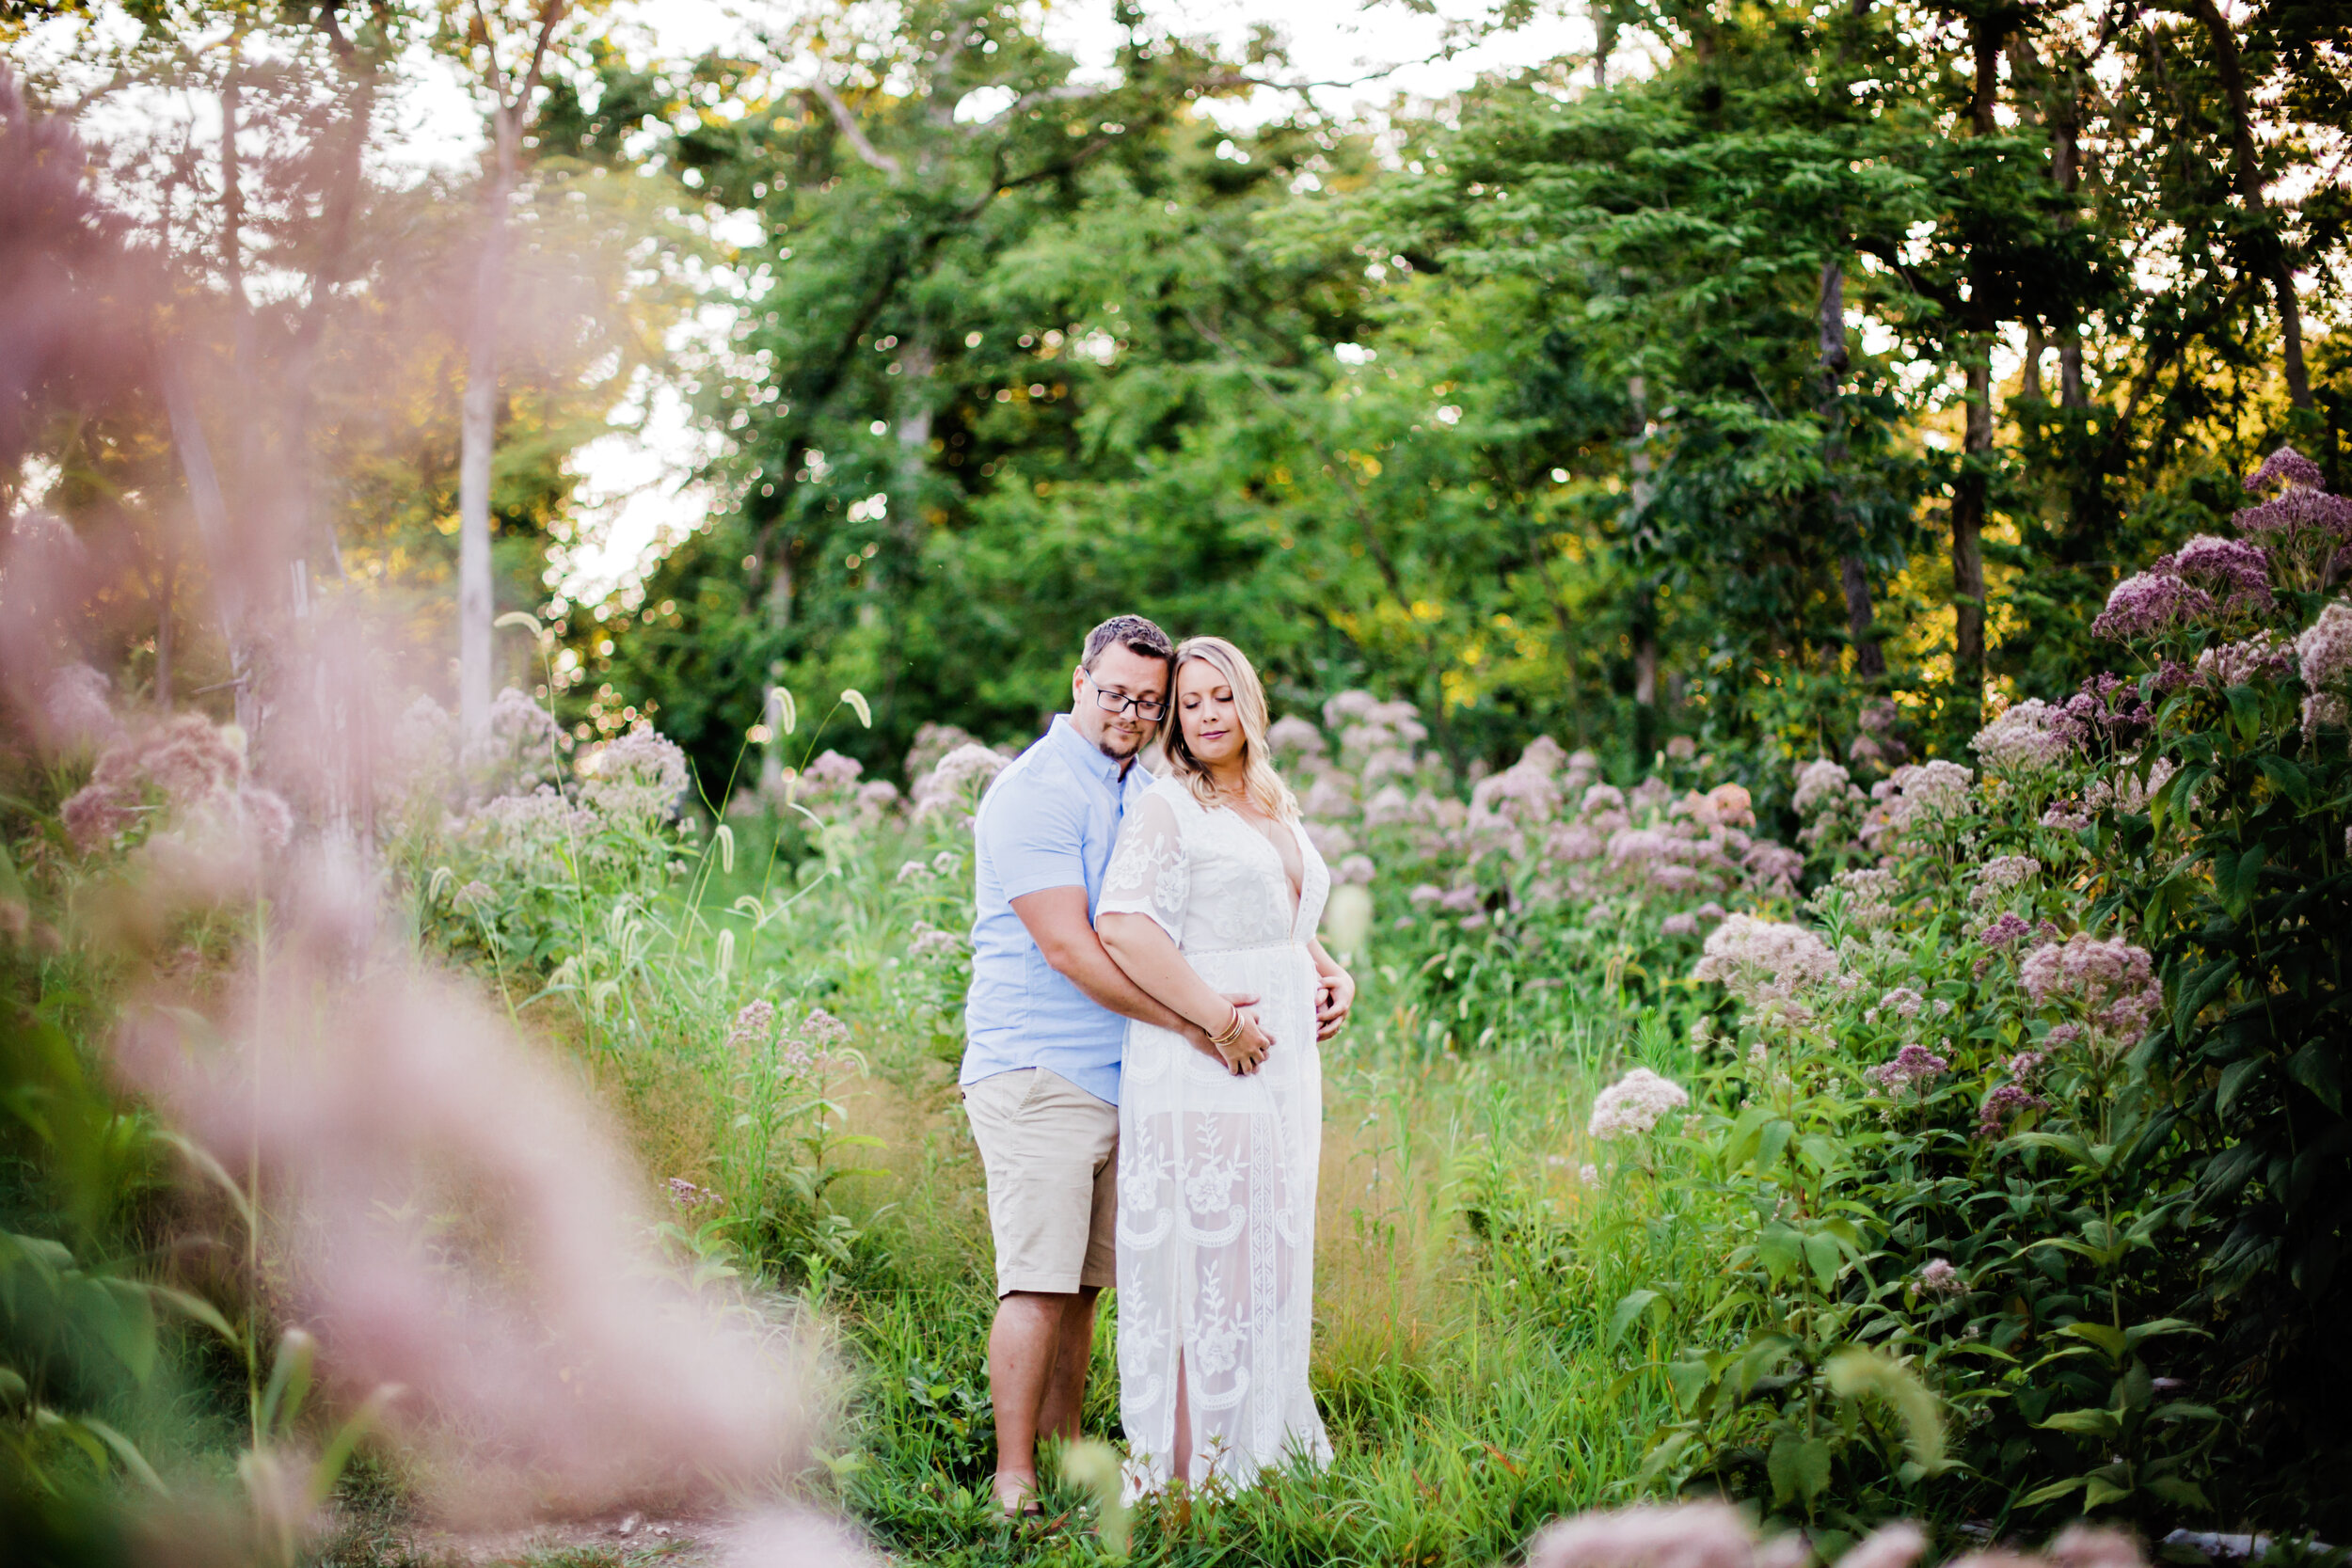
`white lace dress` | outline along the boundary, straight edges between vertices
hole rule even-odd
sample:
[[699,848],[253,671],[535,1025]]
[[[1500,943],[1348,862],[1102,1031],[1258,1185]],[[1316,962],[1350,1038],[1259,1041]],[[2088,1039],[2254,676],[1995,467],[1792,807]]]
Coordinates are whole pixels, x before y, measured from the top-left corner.
[[1131,1493],[1163,1486],[1171,1476],[1179,1355],[1186,1375],[1193,1483],[1215,1476],[1240,1486],[1297,1454],[1322,1465],[1332,1451],[1309,1387],[1314,1223],[1322,1106],[1314,1007],[1317,977],[1309,947],[1330,887],[1327,867],[1302,832],[1295,832],[1305,872],[1295,911],[1279,853],[1263,834],[1227,808],[1203,808],[1180,782],[1160,780],[1128,811],[1097,911],[1145,913],[1166,929],[1201,977],[1216,990],[1255,992],[1273,1047],[1259,1072],[1237,1078],[1177,1035],[1135,1022],[1128,1026],[1120,1093],[1118,1247],[1118,1354]]

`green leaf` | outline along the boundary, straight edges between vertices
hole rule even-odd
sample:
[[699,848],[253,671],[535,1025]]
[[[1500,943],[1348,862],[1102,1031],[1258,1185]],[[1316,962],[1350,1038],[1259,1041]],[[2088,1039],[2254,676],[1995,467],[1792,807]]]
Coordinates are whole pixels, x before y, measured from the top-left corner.
[[1841,1252],[1836,1238],[1816,1232],[1804,1238],[1804,1252],[1822,1291],[1827,1291],[1835,1286],[1842,1261]]
[[2120,1485],[2101,1476],[2092,1476],[2086,1483],[2083,1508],[2086,1513],[2107,1503],[2122,1500],[2131,1496],[2131,1487]]
[[2057,1500],[2086,1485],[2086,1478],[2075,1477],[2046,1485],[2026,1496],[2022,1500],[2025,1505],[2031,1506]]
[[2144,1323],[2126,1329],[2123,1337],[2128,1345],[2136,1347],[2145,1339],[2183,1333],[2200,1334],[2203,1332],[2193,1323],[2180,1319],[2168,1317]]
[[2041,1428],[2103,1439],[2112,1438],[2120,1430],[2119,1418],[2112,1413],[2103,1409],[2086,1408],[2058,1413],[2039,1423]]
[[2226,1115],[2249,1086],[2259,1079],[2269,1064],[2265,1056],[2257,1054],[2231,1064],[2221,1074],[2216,1096],[2216,1111]]
[[1828,1442],[1821,1438],[1804,1438],[1787,1433],[1774,1441],[1768,1454],[1767,1468],[1777,1503],[1796,1499],[1808,1507],[1829,1485],[1832,1454]]
[[2304,770],[2288,759],[2270,752],[2257,754],[2255,760],[2258,768],[2279,791],[2292,800],[2299,810],[2309,810],[2311,791],[2310,781]]
[[2126,1351],[2129,1341],[2123,1332],[2108,1325],[2083,1322],[2078,1322],[2064,1326],[2057,1332],[2062,1335],[2089,1341],[2105,1351],[2112,1357],[2120,1360]]
[[1803,1239],[1794,1227],[1784,1222],[1775,1221],[1765,1227],[1756,1243],[1758,1254],[1773,1282],[1778,1283],[1795,1271],[1802,1259]]
[[2289,1075],[2316,1098],[2333,1114],[2343,1115],[2343,1094],[2341,1047],[2333,1043],[2315,1039],[2306,1044],[2290,1057],[2286,1065]]
[[1613,1311],[1605,1346],[1613,1350],[1629,1326],[1653,1304],[1661,1298],[1659,1291],[1648,1289],[1637,1289],[1621,1299]]
[[1759,1137],[1755,1162],[1759,1169],[1767,1169],[1778,1162],[1796,1132],[1794,1124],[1785,1119],[1774,1119],[1765,1126]]

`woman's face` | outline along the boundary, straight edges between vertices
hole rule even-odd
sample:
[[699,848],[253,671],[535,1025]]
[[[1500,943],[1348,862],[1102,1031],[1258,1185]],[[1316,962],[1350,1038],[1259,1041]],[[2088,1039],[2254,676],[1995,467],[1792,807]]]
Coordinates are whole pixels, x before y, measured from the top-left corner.
[[1241,756],[1246,741],[1232,687],[1213,663],[1198,657],[1184,661],[1176,675],[1176,712],[1185,744],[1201,764],[1215,766]]

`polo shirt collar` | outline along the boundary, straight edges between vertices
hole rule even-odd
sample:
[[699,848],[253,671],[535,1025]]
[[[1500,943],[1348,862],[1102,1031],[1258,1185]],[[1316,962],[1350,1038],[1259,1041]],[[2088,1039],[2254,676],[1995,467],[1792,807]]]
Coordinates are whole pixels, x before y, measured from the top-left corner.
[[[1070,762],[1086,775],[1099,780],[1116,795],[1123,784],[1120,763],[1104,754],[1078,732],[1067,714],[1056,714],[1048,734],[1063,750]],[[1127,768],[1131,774],[1135,765],[1131,759]]]

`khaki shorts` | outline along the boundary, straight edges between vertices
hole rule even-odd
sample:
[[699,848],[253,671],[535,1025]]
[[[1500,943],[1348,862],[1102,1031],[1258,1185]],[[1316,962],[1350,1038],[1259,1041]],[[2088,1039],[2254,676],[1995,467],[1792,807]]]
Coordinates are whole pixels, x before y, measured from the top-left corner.
[[1117,1109],[1048,1069],[1034,1067],[993,1075],[962,1088],[965,1110],[983,1161],[994,1249],[998,1297],[1019,1291],[1062,1294],[1115,1285]]

